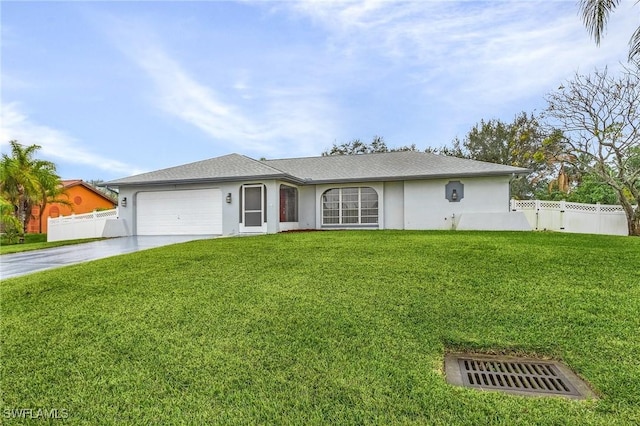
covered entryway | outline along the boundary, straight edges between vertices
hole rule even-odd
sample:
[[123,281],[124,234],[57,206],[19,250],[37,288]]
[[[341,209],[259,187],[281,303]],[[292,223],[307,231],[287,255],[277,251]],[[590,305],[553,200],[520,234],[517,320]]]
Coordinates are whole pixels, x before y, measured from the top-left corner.
[[141,192],[137,194],[136,203],[136,235],[213,235],[222,234],[222,197],[220,188],[207,189]]

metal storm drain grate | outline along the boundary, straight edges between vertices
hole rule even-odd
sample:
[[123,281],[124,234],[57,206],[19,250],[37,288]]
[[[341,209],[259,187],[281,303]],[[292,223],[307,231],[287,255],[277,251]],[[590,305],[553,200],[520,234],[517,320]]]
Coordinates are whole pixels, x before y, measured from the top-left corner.
[[548,396],[563,396],[574,399],[595,398],[593,393],[586,384],[565,366],[558,362],[521,358],[490,356],[486,355],[450,354],[445,359],[445,368],[448,382],[455,385],[464,386],[484,390],[493,390],[525,395]]

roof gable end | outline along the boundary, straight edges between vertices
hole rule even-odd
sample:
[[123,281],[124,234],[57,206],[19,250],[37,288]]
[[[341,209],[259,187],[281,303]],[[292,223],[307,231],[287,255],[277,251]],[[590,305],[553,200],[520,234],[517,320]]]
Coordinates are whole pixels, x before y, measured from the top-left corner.
[[223,181],[243,179],[289,177],[285,172],[264,163],[236,153],[218,157],[132,176],[104,183],[113,186],[133,184],[183,183],[203,181]]

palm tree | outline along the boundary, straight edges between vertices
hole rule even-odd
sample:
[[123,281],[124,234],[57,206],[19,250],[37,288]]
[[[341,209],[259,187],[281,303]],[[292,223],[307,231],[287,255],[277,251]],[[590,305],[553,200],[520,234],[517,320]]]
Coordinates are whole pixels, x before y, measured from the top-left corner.
[[2,196],[0,196],[0,232],[2,232],[4,238],[6,238],[8,242],[12,244],[17,242],[19,237],[21,225],[20,221],[15,217],[15,206],[12,204]]
[[[583,21],[588,31],[595,40],[597,45],[599,45],[610,14],[620,3],[620,0],[580,0],[580,9]],[[629,42],[629,51],[628,60],[631,62],[635,60],[640,60],[640,25],[632,36]]]
[[61,186],[60,178],[56,173],[56,165],[49,161],[34,159],[34,155],[41,147],[37,145],[24,146],[14,140],[10,142],[12,155],[2,154],[2,160],[0,164],[0,191],[2,198],[14,206],[14,215],[20,222],[22,228],[21,233],[25,232],[34,206],[44,206]]
[[38,232],[42,232],[42,218],[44,214],[45,208],[48,203],[53,203],[62,204],[71,207],[73,212],[73,206],[69,200],[66,191],[66,189],[62,184],[59,177],[55,172],[55,166],[53,170],[47,170],[48,166],[45,161],[42,169],[36,173],[39,177],[41,193],[39,199],[35,201],[38,208]]

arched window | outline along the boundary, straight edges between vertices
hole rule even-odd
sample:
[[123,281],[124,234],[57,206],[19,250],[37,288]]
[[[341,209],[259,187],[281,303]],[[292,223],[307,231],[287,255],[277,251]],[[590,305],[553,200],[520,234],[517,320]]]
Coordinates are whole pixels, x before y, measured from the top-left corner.
[[329,189],[322,194],[322,225],[361,225],[378,224],[378,194],[372,187],[345,187]]

